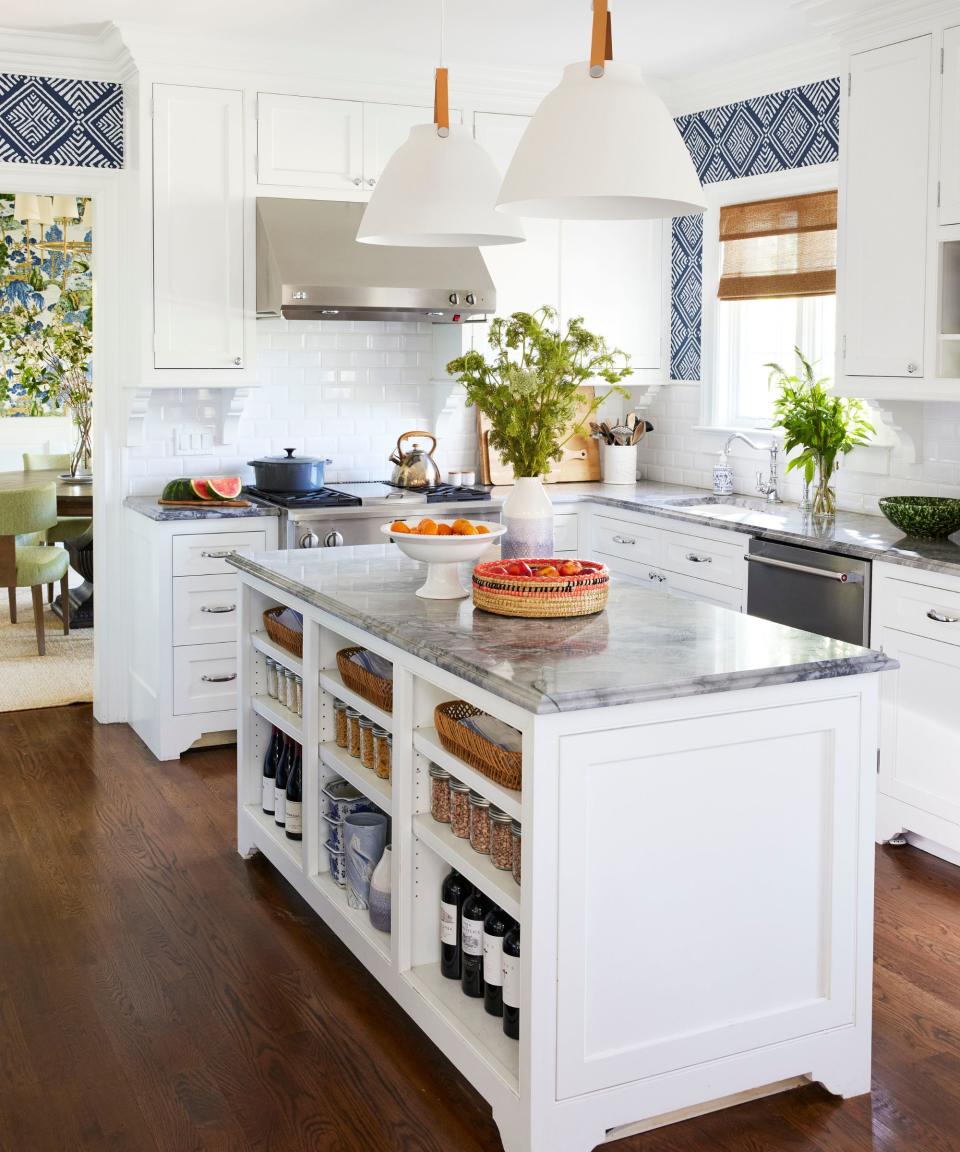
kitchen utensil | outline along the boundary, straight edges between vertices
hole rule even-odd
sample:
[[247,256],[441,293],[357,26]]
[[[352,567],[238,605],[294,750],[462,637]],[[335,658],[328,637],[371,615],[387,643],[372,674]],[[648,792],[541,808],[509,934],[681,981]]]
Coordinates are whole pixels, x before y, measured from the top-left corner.
[[[402,488],[417,489],[435,486],[441,484],[441,473],[431,454],[436,450],[436,438],[430,433],[419,429],[403,433],[398,439],[396,449],[388,458],[395,466],[391,479],[392,483]],[[414,436],[425,437],[431,442],[428,450],[423,449],[414,441],[409,451],[404,452],[401,446],[404,441]]]
[[[467,536],[421,536],[409,533],[392,533],[390,524],[382,525],[380,531],[397,545],[406,556],[428,564],[427,581],[415,592],[418,596],[430,599],[455,599],[469,596],[469,592],[460,582],[458,567],[460,563],[477,561],[496,540],[506,532],[506,525],[483,521],[470,521],[475,525],[482,523],[487,529],[487,533]],[[447,523],[452,525],[453,521],[437,521],[438,524]]]
[[285,448],[285,456],[266,457],[246,462],[255,470],[255,484],[258,489],[268,492],[303,493],[314,491],[323,487],[325,465],[333,463],[330,459],[323,459],[307,456],[295,457],[295,448]]
[[894,496],[879,499],[880,510],[887,519],[909,536],[921,539],[933,539],[946,537],[960,530],[960,500],[951,498]]

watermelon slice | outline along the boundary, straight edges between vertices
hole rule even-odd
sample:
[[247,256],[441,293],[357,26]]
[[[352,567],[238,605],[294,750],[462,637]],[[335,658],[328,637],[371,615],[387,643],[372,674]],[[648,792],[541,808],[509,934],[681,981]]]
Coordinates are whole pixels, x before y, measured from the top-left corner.
[[212,498],[223,500],[235,500],[240,496],[242,489],[242,481],[240,477],[209,477],[205,482]]
[[196,478],[189,481],[190,490],[197,499],[202,500],[209,500],[213,499],[206,479],[202,478]]

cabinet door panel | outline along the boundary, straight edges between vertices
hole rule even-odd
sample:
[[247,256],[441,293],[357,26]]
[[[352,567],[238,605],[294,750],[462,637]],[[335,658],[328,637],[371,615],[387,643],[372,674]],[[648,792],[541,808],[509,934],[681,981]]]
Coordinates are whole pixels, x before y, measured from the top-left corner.
[[154,182],[154,367],[178,369],[240,369],[243,365],[243,248],[242,92],[155,84],[153,138]]
[[842,278],[840,288],[846,349],[843,363],[845,374],[918,378],[923,376],[924,316],[931,53],[932,37],[925,36],[854,55],[851,61],[851,90],[845,139],[846,173]]
[[881,792],[954,823],[960,823],[960,724],[957,719],[956,703],[960,696],[960,647],[883,627],[879,642],[885,653],[900,662],[900,668],[884,675],[882,694],[881,759]]
[[609,345],[630,354],[633,369],[660,369],[662,365],[663,322],[663,222],[658,220],[632,221],[563,221],[561,228],[561,310],[564,323],[577,316],[583,316],[587,329],[603,336]]
[[258,180],[260,184],[285,185],[335,190],[358,189],[362,186],[363,159],[363,103],[356,101],[287,96],[261,93],[258,98]]
[[941,98],[940,149],[940,192],[939,223],[943,225],[960,224],[960,26],[945,30],[943,41],[943,69]]

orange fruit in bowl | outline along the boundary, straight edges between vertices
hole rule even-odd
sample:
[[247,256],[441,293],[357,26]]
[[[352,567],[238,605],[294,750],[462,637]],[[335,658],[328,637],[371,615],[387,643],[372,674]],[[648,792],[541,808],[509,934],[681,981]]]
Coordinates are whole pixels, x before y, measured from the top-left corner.
[[418,535],[438,535],[438,525],[432,519],[426,518],[421,520],[417,528]]
[[489,528],[484,524],[479,524],[475,526],[475,530],[477,534],[489,534]]
[[437,527],[437,535],[442,536],[448,536],[453,535],[453,529],[449,524],[441,523]]
[[396,520],[390,526],[390,531],[399,534],[410,534],[413,530],[404,521]]
[[455,520],[452,526],[453,533],[457,535],[471,535],[476,534],[476,529],[468,520],[461,518]]

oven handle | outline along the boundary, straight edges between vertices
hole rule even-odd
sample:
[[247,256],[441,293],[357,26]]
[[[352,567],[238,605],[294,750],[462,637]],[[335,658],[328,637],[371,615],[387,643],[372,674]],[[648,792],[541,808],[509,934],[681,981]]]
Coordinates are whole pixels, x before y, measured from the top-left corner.
[[828,579],[843,583],[863,583],[864,579],[862,574],[854,572],[837,572],[754,554],[747,554],[743,557],[748,562],[790,570],[804,574]]

